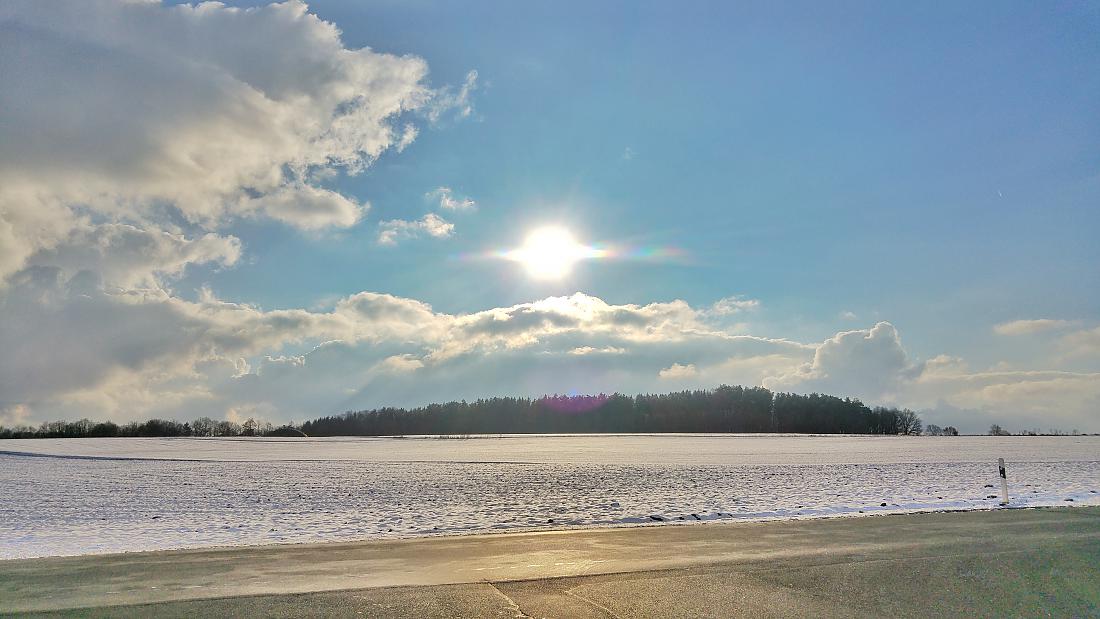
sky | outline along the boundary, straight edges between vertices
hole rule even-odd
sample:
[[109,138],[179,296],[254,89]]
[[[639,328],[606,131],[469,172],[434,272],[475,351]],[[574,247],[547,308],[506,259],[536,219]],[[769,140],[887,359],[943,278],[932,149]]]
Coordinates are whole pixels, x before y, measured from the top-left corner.
[[919,410],[926,421],[976,432],[988,428],[1100,431],[1100,8],[1095,3],[980,2],[921,7],[902,3],[572,3],[329,1],[279,3],[39,2],[13,0],[0,7],[0,425],[60,419],[257,418],[277,423],[366,408],[503,395],[661,392],[739,383],[801,393],[822,392]]

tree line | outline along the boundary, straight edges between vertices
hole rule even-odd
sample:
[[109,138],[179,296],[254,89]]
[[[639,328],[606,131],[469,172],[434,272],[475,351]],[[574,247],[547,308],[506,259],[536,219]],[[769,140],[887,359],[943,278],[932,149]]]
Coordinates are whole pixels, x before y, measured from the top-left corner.
[[270,423],[249,418],[242,423],[202,417],[190,422],[182,422],[171,420],[154,419],[142,422],[132,422],[120,425],[110,421],[96,422],[88,420],[45,422],[36,427],[26,426],[11,428],[0,427],[0,438],[99,438],[122,437],[216,437],[261,436],[284,434],[293,428],[292,436],[302,434],[291,426],[276,428]]
[[987,434],[991,436],[1078,436],[1082,435],[1080,431],[1075,429],[1067,431],[1052,428],[1042,432],[1039,428],[1019,431],[1014,433],[1004,428],[998,424],[992,424]]
[[[557,433],[839,433],[895,435],[920,435],[924,428],[920,417],[913,410],[881,407],[871,408],[856,399],[820,394],[775,393],[763,387],[722,386],[715,389],[683,391],[665,394],[557,395],[534,398],[500,397],[429,405],[410,409],[390,407],[348,412],[278,428],[253,418],[241,423],[215,420],[205,417],[189,422],[157,419],[123,424],[85,420],[49,422],[36,427],[0,428],[0,438],[143,437],[206,436],[359,436]],[[929,434],[958,435],[958,430],[931,425]]]
[[909,409],[877,407],[870,408],[857,399],[818,394],[774,393],[766,388],[723,385],[715,389],[629,396],[621,394],[586,396],[547,396],[536,398],[501,397],[430,405],[408,409],[391,407],[349,412],[302,423],[301,430],[311,436],[377,436],[400,435],[524,433],[832,433],[921,435],[923,425],[919,416]]

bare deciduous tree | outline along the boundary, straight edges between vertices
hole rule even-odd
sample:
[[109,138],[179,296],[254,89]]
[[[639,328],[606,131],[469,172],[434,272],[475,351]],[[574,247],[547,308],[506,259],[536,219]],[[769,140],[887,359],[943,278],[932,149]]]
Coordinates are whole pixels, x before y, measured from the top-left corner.
[[903,409],[897,413],[897,419],[898,433],[905,435],[919,435],[922,430],[922,423],[918,415],[913,411],[909,409]]

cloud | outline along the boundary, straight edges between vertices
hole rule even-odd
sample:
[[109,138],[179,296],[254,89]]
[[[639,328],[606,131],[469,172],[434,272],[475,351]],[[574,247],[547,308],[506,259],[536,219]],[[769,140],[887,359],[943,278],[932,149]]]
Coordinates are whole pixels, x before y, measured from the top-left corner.
[[95,389],[124,377],[139,377],[154,382],[188,372],[200,361],[250,355],[306,337],[312,329],[323,333],[325,317],[296,311],[262,312],[250,307],[224,303],[210,298],[198,303],[185,302],[157,289],[123,290],[105,288],[94,271],[81,271],[66,280],[57,267],[36,267],[20,273],[0,302],[5,319],[0,326],[0,392],[0,406],[17,404],[83,390]]
[[4,408],[0,408],[0,426],[11,427],[18,427],[27,423],[31,417],[31,410],[25,405],[17,404]]
[[921,369],[920,377],[923,379],[929,379],[939,377],[948,378],[962,376],[969,373],[969,368],[966,362],[962,358],[945,355],[939,355],[926,361]]
[[460,211],[473,209],[476,205],[475,201],[467,197],[457,197],[451,189],[445,186],[441,186],[425,195],[429,198],[438,200],[439,208],[446,210]]
[[853,312],[848,310],[842,310],[838,315],[839,318],[843,320],[855,320],[859,317]]
[[[401,241],[420,237],[425,235],[433,238],[448,238],[454,234],[455,225],[433,213],[429,213],[417,220],[406,220],[396,219],[379,222],[378,244],[392,246]],[[450,188],[442,186],[424,195],[428,198],[439,200],[439,208],[453,211],[470,210],[475,207],[475,203],[472,199],[456,197]]]
[[1100,373],[1045,370],[972,370],[963,358],[941,354],[923,362],[915,361],[905,350],[896,329],[889,323],[881,322],[871,329],[842,332],[818,345],[811,363],[799,366],[794,372],[780,373],[761,381],[766,386],[803,392],[815,391],[860,397],[868,402],[908,406],[928,412],[930,421],[957,426],[965,431],[983,431],[991,422],[1018,428],[1100,428],[1096,413],[1100,408]]
[[595,348],[591,346],[580,346],[569,351],[569,354],[578,355],[609,354],[623,354],[627,352],[625,349],[612,346],[609,346],[601,348]]
[[424,365],[421,360],[410,354],[404,354],[402,355],[396,355],[388,357],[379,363],[377,367],[386,371],[396,373],[402,373],[411,372],[423,367]]
[[469,95],[476,86],[476,73],[458,90],[429,88],[426,63],[419,58],[345,47],[335,26],[313,15],[297,0],[249,8],[234,8],[215,3],[167,6],[157,2],[84,1],[48,2],[13,0],[0,6],[0,146],[0,281],[28,265],[43,252],[73,253],[73,239],[103,240],[86,229],[103,223],[126,224],[153,236],[166,231],[194,246],[213,243],[204,236],[242,217],[266,216],[306,230],[351,226],[361,219],[368,206],[315,183],[336,173],[357,174],[387,151],[405,149],[418,134],[412,120],[419,114],[435,119],[450,108],[469,115]]
[[473,106],[471,100],[471,95],[478,87],[478,74],[477,70],[471,70],[467,74],[463,83],[457,90],[447,87],[440,89],[434,94],[426,112],[427,118],[433,123],[437,123],[448,113],[453,111],[456,118],[467,118],[473,114]]
[[[215,2],[192,5],[96,0],[46,3],[15,0],[0,5],[0,252],[0,407],[10,421],[15,413],[70,416],[74,410],[129,418],[207,402],[217,416],[249,409],[252,399],[233,399],[230,387],[248,384],[255,372],[291,364],[284,348],[316,348],[326,341],[376,342],[405,332],[379,307],[409,308],[409,304],[380,296],[352,295],[330,312],[268,311],[220,300],[207,290],[194,303],[175,296],[170,284],[194,265],[227,269],[241,261],[242,241],[225,231],[244,218],[268,218],[313,233],[356,225],[370,206],[324,185],[332,179],[361,172],[387,151],[406,149],[418,135],[417,122],[460,106],[459,115],[468,113],[476,75],[458,90],[428,86],[426,63],[419,58],[345,47],[335,26],[316,17],[298,0],[238,10]],[[428,218],[425,232],[440,235],[448,224]]]
[[873,399],[892,398],[902,381],[920,372],[903,348],[896,328],[890,322],[880,322],[871,329],[841,332],[823,342],[815,351],[812,362],[802,365],[794,372],[765,381],[765,385],[780,389],[798,387],[803,390],[817,390],[830,393],[851,394]]
[[418,237],[425,235],[435,238],[448,238],[454,233],[454,224],[448,222],[437,215],[430,213],[418,220],[412,221],[395,219],[379,222],[378,243],[384,245],[396,245],[399,241]]
[[1064,320],[1048,319],[1032,319],[1030,320],[1017,320],[998,324],[994,326],[994,332],[1000,335],[1011,336],[1029,335],[1063,329],[1072,326],[1072,322]]
[[92,271],[110,285],[126,288],[143,287],[154,287],[161,278],[181,275],[186,267],[193,264],[212,264],[231,267],[241,256],[241,242],[235,237],[209,233],[191,238],[167,231],[141,228],[127,224],[106,223],[98,225],[79,224],[72,228],[68,235],[51,248],[42,250],[29,257],[27,261],[32,265],[57,267],[70,276],[80,271]]
[[760,305],[759,301],[755,299],[749,299],[738,296],[731,296],[719,300],[712,305],[710,313],[716,316],[724,316],[736,314],[752,310],[758,309]]
[[[507,394],[636,391],[683,388],[729,382],[852,396],[1038,423],[1096,428],[1098,374],[1085,372],[971,370],[964,360],[942,355],[923,362],[910,356],[890,322],[808,343],[736,333],[719,318],[759,310],[759,301],[733,296],[699,308],[681,300],[619,305],[582,293],[459,314],[445,314],[418,300],[365,291],[333,301],[328,309],[265,310],[202,291],[194,301],[178,297],[171,285],[191,267],[229,268],[241,261],[244,247],[231,228],[243,219],[269,219],[315,234],[359,224],[371,205],[333,189],[336,179],[364,171],[381,156],[413,145],[422,124],[472,116],[478,74],[471,71],[459,87],[431,88],[424,60],[345,46],[337,29],[294,0],[250,8],[94,0],[63,2],[8,1],[0,4],[0,270],[0,424],[61,418],[260,417],[280,421],[359,408]],[[1099,331],[1048,319],[999,324],[998,334],[1062,330],[1057,345],[1069,359],[1100,354]],[[434,213],[415,221],[391,220],[379,224],[379,243],[390,244],[418,236],[449,237],[455,226]],[[474,208],[473,200],[442,187],[432,194],[444,212]]]
[[693,364],[682,365],[678,363],[674,363],[667,368],[661,370],[657,373],[660,379],[680,379],[693,377],[698,374],[697,367]]
[[1090,329],[1081,329],[1064,334],[1058,341],[1058,346],[1063,355],[1068,358],[1079,358],[1084,357],[1100,359],[1100,326]]
[[612,305],[583,293],[454,316],[437,312],[416,300],[363,291],[340,300],[328,311],[285,310],[269,311],[221,300],[208,292],[192,303],[155,289],[132,291],[109,288],[86,270],[67,278],[58,267],[38,267],[22,272],[2,298],[5,320],[0,326],[0,409],[23,405],[42,417],[105,416],[121,419],[153,415],[193,417],[202,413],[221,418],[231,409],[260,404],[279,412],[264,415],[272,420],[355,407],[520,392],[564,391],[573,388],[604,390],[647,388],[642,375],[653,376],[670,365],[669,358],[692,358],[694,364],[717,364],[734,356],[806,354],[806,347],[793,343],[705,330],[702,312],[678,301],[645,305]]
[[910,388],[910,401],[919,402],[933,414],[942,416],[944,421],[972,431],[984,431],[992,422],[1017,430],[1037,428],[1044,429],[1098,429],[1097,411],[1100,407],[1100,373],[1049,371],[991,371],[987,372],[959,372],[948,374],[922,374]]
[[282,187],[259,198],[245,200],[245,209],[258,211],[272,218],[306,230],[321,230],[327,228],[344,228],[352,226],[364,216],[369,208],[369,204],[360,204],[354,199],[330,190],[303,184]]
[[1021,427],[1095,428],[1100,375],[1083,372],[1035,371],[972,371],[962,359],[943,355],[921,362],[910,357],[891,323],[840,333],[814,344],[731,333],[710,323],[710,307],[695,308],[682,301],[618,305],[581,293],[461,314],[444,314],[417,300],[366,291],[340,299],[328,310],[266,310],[222,300],[207,292],[192,303],[155,289],[125,290],[107,287],[88,270],[67,277],[59,267],[35,267],[20,274],[0,299],[0,409],[25,421],[80,417],[129,419],[159,416],[187,419],[202,415],[223,418],[232,411],[262,411],[263,418],[278,422],[383,405],[414,405],[453,399],[572,392],[647,392],[729,384],[756,384],[798,392],[818,391],[929,410],[936,421],[975,431],[998,421]]
[[[343,299],[330,311],[283,310],[263,311],[255,307],[221,301],[207,291],[197,302],[184,301],[158,289],[128,290],[105,288],[93,272],[82,271],[67,279],[58,267],[37,267],[22,272],[0,299],[0,310],[6,318],[0,324],[0,409],[22,406],[59,416],[92,415],[132,418],[155,414],[172,414],[175,406],[188,418],[202,413],[222,418],[227,407],[266,401],[266,395],[241,391],[242,386],[254,383],[256,373],[303,366],[305,356],[281,352],[297,346],[315,350],[337,340],[342,346],[363,347],[365,368],[389,356],[407,354],[410,346],[419,351],[424,342],[438,342],[451,319],[436,314],[424,303],[366,291]],[[299,383],[289,387],[325,402],[329,396],[317,395],[331,380],[303,389]],[[342,380],[357,375],[347,367],[336,370]],[[417,359],[405,357],[405,368]],[[301,402],[300,395],[289,398],[288,402]]]

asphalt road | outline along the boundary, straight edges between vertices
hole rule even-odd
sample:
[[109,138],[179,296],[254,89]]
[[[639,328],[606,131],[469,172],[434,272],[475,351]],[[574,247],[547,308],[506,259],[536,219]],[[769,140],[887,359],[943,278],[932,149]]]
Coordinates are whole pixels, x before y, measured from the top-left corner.
[[662,617],[1045,616],[1100,617],[1100,507],[1021,509],[809,520],[526,533],[336,544],[254,547],[0,561],[0,613],[99,617],[296,616],[397,617]]

